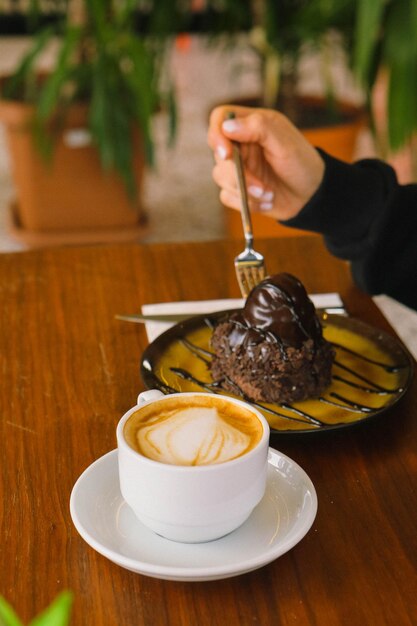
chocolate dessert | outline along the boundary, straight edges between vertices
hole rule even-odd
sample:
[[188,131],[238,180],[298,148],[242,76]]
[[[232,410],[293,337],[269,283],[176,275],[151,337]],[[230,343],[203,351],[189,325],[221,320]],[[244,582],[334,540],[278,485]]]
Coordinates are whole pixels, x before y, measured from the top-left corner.
[[251,291],[242,310],[228,315],[220,320],[212,335],[211,345],[215,353],[211,365],[212,377],[222,388],[251,400],[275,403],[289,403],[319,396],[331,382],[331,370],[335,352],[330,343],[323,338],[322,329],[313,304],[301,282],[291,274],[283,273],[265,279]]

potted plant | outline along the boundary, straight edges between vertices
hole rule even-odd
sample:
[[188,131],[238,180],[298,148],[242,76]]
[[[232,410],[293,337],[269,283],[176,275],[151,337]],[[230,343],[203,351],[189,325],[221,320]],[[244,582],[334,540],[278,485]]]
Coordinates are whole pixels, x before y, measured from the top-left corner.
[[[100,233],[120,230],[134,233],[146,219],[141,203],[140,187],[145,163],[153,163],[152,118],[156,111],[164,108],[169,111],[171,136],[174,130],[175,106],[173,87],[166,73],[165,57],[172,35],[167,20],[172,14],[172,3],[166,0],[147,4],[146,33],[139,36],[137,3],[129,0],[71,0],[57,23],[40,30],[13,75],[3,78],[1,83],[0,120],[4,123],[9,141],[17,198],[14,218],[20,230],[30,234],[76,233],[95,230]],[[37,60],[51,43],[59,44],[55,62],[46,75],[39,75]]]
[[[352,44],[355,21],[355,3],[350,0],[331,0],[327,2],[315,0],[262,0],[252,3],[252,27],[248,35],[250,45],[258,57],[261,76],[262,93],[238,103],[278,109],[287,115],[313,145],[324,149],[337,157],[348,161],[352,159],[358,135],[364,123],[364,109],[350,103],[338,101],[335,95],[331,69],[332,57],[335,47],[348,52]],[[313,52],[319,55],[325,93],[323,98],[300,96],[298,88],[300,66],[306,55]],[[278,225],[271,225],[271,220],[258,214],[253,217],[255,235],[270,235],[274,233],[281,236],[297,234],[297,230]],[[232,236],[241,236],[241,224],[235,212],[227,211],[228,230]]]
[[366,95],[367,106],[379,156],[392,161],[393,165],[399,165],[399,151],[403,165],[405,156],[409,157],[408,168],[402,179],[417,180],[417,148],[415,136],[417,128],[417,48],[414,31],[417,18],[417,4],[415,0],[376,0],[371,3],[366,0],[357,0],[357,16],[353,55],[353,66]]
[[[253,3],[253,26],[249,34],[250,45],[259,57],[261,72],[262,93],[257,99],[256,104],[281,110],[302,130],[308,130],[319,127],[340,125],[362,117],[362,112],[355,107],[341,103],[336,99],[331,70],[332,56],[337,38],[339,46],[346,51],[351,47],[355,18],[354,3],[347,0],[331,0],[327,3],[320,0],[263,0]],[[300,64],[307,54],[318,53],[320,58],[320,66],[325,96],[320,102],[316,99],[300,97],[298,91]],[[351,151],[340,156],[347,158],[351,157]]]

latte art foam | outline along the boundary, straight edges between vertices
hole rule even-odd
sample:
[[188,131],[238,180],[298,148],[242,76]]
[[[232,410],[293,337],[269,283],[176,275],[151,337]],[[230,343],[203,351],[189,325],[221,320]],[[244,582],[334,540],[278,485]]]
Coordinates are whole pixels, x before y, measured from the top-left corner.
[[127,443],[134,449],[143,455],[153,460],[169,464],[190,466],[218,464],[241,456],[255,447],[262,437],[263,429],[261,422],[251,411],[226,402],[219,398],[215,400],[195,397],[191,399],[168,398],[144,407],[133,414],[126,423],[124,433]]

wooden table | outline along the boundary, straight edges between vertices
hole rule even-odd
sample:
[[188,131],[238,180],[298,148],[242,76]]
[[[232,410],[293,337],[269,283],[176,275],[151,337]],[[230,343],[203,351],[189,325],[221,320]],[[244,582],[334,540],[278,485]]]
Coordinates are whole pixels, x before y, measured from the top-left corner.
[[[319,510],[311,531],[291,551],[269,565],[243,576],[212,582],[170,582],[134,574],[108,561],[85,543],[74,528],[69,513],[69,496],[77,478],[95,459],[115,448],[115,425],[143,387],[139,375],[139,360],[147,342],[144,327],[114,320],[115,312],[137,312],[143,302],[239,297],[232,261],[241,244],[235,242],[141,245],[129,244],[57,249],[0,255],[1,322],[0,331],[1,386],[0,593],[14,606],[25,624],[63,589],[75,592],[71,626],[250,625],[411,625],[417,623],[417,393],[415,381],[405,398],[384,416],[363,426],[319,436],[276,440],[272,444],[300,464],[311,477],[317,489]],[[373,301],[352,285],[347,265],[328,256],[317,237],[261,241],[258,248],[265,254],[270,272],[290,271],[299,277],[310,292],[339,291],[353,316],[393,333]]]

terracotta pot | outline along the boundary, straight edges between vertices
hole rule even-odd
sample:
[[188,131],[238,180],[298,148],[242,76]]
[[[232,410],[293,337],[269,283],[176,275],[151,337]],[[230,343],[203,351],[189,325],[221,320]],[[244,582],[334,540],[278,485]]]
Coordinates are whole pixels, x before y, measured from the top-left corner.
[[[333,125],[311,128],[299,128],[307,140],[315,146],[324,150],[335,157],[349,162],[353,159],[357,140],[360,132],[363,128],[365,123],[365,116],[362,110],[348,103],[339,103],[338,108],[346,117],[344,121]],[[255,237],[267,237],[298,236],[302,234],[313,236],[318,236],[313,233],[284,226],[263,215],[257,213],[252,215],[253,228]],[[242,225],[240,215],[237,211],[226,208],[226,227],[228,235],[234,238],[242,239]],[[311,97],[300,98],[304,107],[323,109],[324,103],[323,99]],[[238,104],[245,105],[244,101],[239,100]],[[255,104],[253,98],[251,104]]]
[[[338,109],[344,117],[342,121],[337,123],[314,128],[304,127],[300,129],[305,138],[316,147],[321,148],[336,158],[349,162],[353,160],[356,146],[359,134],[364,128],[366,121],[366,116],[363,109],[357,107],[349,103],[342,102],[338,104]],[[323,110],[324,102],[321,98],[305,97],[301,99],[305,106]]]
[[[11,159],[12,173],[17,195],[14,205],[14,221],[20,230],[31,232],[69,232],[108,229],[132,228],[143,223],[146,218],[138,198],[138,206],[133,207],[121,179],[117,173],[103,171],[97,151],[89,142],[86,128],[87,108],[77,104],[70,110],[65,128],[57,140],[51,162],[45,162],[34,144],[31,128],[33,109],[30,105],[12,101],[0,100],[0,122],[4,123]],[[135,153],[135,168],[137,183],[140,188],[144,169],[144,161],[138,137]]]

